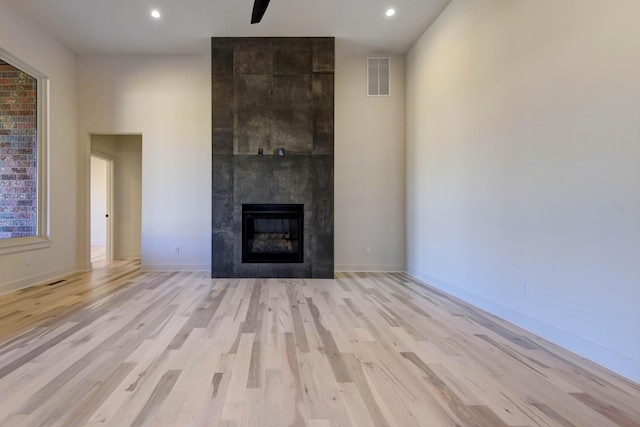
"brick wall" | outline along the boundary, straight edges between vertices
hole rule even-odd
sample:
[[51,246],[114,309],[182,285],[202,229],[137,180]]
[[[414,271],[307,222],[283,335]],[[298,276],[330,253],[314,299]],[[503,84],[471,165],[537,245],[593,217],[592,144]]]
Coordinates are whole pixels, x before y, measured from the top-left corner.
[[34,236],[37,234],[37,80],[0,59],[0,239]]

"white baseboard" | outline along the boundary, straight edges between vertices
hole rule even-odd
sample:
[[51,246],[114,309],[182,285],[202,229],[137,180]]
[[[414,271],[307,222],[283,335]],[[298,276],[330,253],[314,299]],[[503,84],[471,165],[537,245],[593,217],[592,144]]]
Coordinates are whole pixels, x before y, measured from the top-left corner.
[[424,282],[520,327],[602,366],[640,384],[640,361],[590,341],[537,319],[531,317],[490,300],[433,277],[420,271],[408,270],[408,274]]
[[74,273],[88,271],[92,270],[90,265],[77,265],[44,273],[43,273],[8,283],[0,284],[0,295],[16,291],[22,289],[55,281]]
[[141,264],[140,269],[142,271],[199,271],[197,272],[204,271],[211,272],[211,266],[208,264],[188,264],[184,265],[178,264],[162,264],[158,265],[148,264]]
[[405,270],[404,266],[388,264],[378,265],[364,264],[360,265],[356,264],[336,264],[333,269],[337,272],[404,272]]
[[111,255],[113,255],[113,260],[137,260],[141,259],[141,254],[139,253],[117,253],[115,252]]

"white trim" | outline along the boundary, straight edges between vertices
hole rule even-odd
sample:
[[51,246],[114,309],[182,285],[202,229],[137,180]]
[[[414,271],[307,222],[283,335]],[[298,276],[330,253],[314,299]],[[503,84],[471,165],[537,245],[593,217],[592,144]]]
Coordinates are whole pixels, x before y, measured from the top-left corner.
[[4,239],[0,240],[0,255],[42,249],[49,248],[51,244],[51,240],[37,237],[32,237],[9,239]]
[[356,264],[337,264],[334,266],[335,272],[404,272],[405,270],[404,266],[399,265],[387,264],[376,265],[374,264],[364,264],[360,265]]
[[47,272],[12,282],[0,284],[0,295],[9,293],[34,286],[44,285],[44,284],[59,280],[75,273],[91,271],[91,265],[77,265],[75,266],[66,268]]
[[106,161],[115,161],[115,157],[109,154],[102,152],[102,151],[91,148],[90,157],[96,157]]
[[408,269],[407,273],[415,278],[424,282],[462,300],[541,337],[623,376],[640,384],[640,361],[585,339],[512,309],[443,281],[417,270]]
[[[106,233],[106,261],[112,261],[114,258],[113,254],[114,250],[114,211],[115,213],[114,204],[114,176],[115,161],[110,159],[104,159],[107,163],[107,186],[106,190],[107,196],[107,213],[108,217],[106,222],[107,226]],[[140,259],[140,256],[136,257]]]
[[0,239],[0,255],[6,254],[50,247],[50,227],[49,196],[50,192],[48,171],[49,145],[49,128],[50,124],[49,105],[49,78],[43,73],[25,63],[0,47],[0,58],[9,64],[36,79],[37,83],[37,123],[36,127],[37,135],[37,229],[37,235],[23,238]]
[[141,259],[141,255],[139,253],[137,254],[125,254],[121,256],[114,260],[120,261],[123,260],[139,260]]
[[172,272],[176,271],[211,272],[211,264],[186,264],[182,265],[178,264],[141,264],[140,269],[142,272],[149,271],[165,271]]

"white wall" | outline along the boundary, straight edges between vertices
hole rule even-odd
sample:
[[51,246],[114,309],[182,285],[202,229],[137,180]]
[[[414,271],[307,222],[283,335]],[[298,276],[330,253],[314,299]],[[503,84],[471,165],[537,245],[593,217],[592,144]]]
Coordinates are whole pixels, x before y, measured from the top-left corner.
[[[366,56],[341,54],[340,44],[337,44],[335,86],[335,267],[336,271],[405,271],[405,214],[404,143],[405,121],[404,56],[393,56],[391,62],[391,97],[368,97]],[[370,247],[371,255],[365,255],[364,247]]]
[[[51,244],[49,248],[23,252],[0,255],[0,293],[6,292],[54,278],[69,272],[88,268],[87,264],[79,260],[77,255],[76,208],[77,196],[75,190],[78,178],[76,166],[77,159],[76,108],[76,59],[73,53],[21,12],[9,0],[0,0],[0,46],[11,54],[45,75],[50,79],[50,91],[49,95],[50,113],[49,141],[50,231]],[[25,265],[25,255],[31,255],[31,265]]]
[[117,154],[114,165],[114,259],[134,259],[141,258],[142,210],[142,137],[133,135],[122,135],[117,137]]
[[108,214],[107,205],[107,189],[108,165],[107,161],[96,157],[91,156],[90,180],[91,195],[90,199],[91,207],[91,245],[105,246],[107,242],[107,236],[106,215]]
[[[88,133],[143,133],[142,264],[145,269],[210,269],[211,188],[210,71],[208,57],[138,56],[84,56],[79,59],[79,122],[81,143],[89,140]],[[403,270],[404,264],[404,64],[402,57],[394,57],[392,64],[392,97],[368,98],[366,94],[366,57],[338,54],[336,65],[336,118],[335,141],[336,148],[335,173],[336,190],[335,209],[335,261],[337,270]],[[364,256],[364,246],[371,246],[372,255]],[[174,255],[174,247],[180,247],[180,255]]]
[[454,0],[411,50],[407,59],[407,244],[408,272],[640,382],[640,236],[640,83],[640,32],[637,25],[640,3],[634,0],[603,2],[599,0],[535,1],[486,0],[481,2]]
[[[210,61],[209,56],[83,56],[78,59],[79,115],[79,134],[81,141],[82,156],[88,156],[89,133],[116,134],[142,134],[143,145],[142,162],[142,231],[141,256],[143,269],[209,270],[211,249],[211,126]],[[174,247],[180,247],[179,254],[174,254]],[[88,246],[88,235],[84,243]],[[89,215],[85,212],[85,222]]]

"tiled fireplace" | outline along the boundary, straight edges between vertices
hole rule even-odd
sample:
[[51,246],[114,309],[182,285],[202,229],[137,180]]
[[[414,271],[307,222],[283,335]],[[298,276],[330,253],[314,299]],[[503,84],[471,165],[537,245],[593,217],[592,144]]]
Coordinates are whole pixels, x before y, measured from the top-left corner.
[[212,134],[213,160],[212,277],[288,277],[333,278],[333,200],[334,38],[212,38]]

